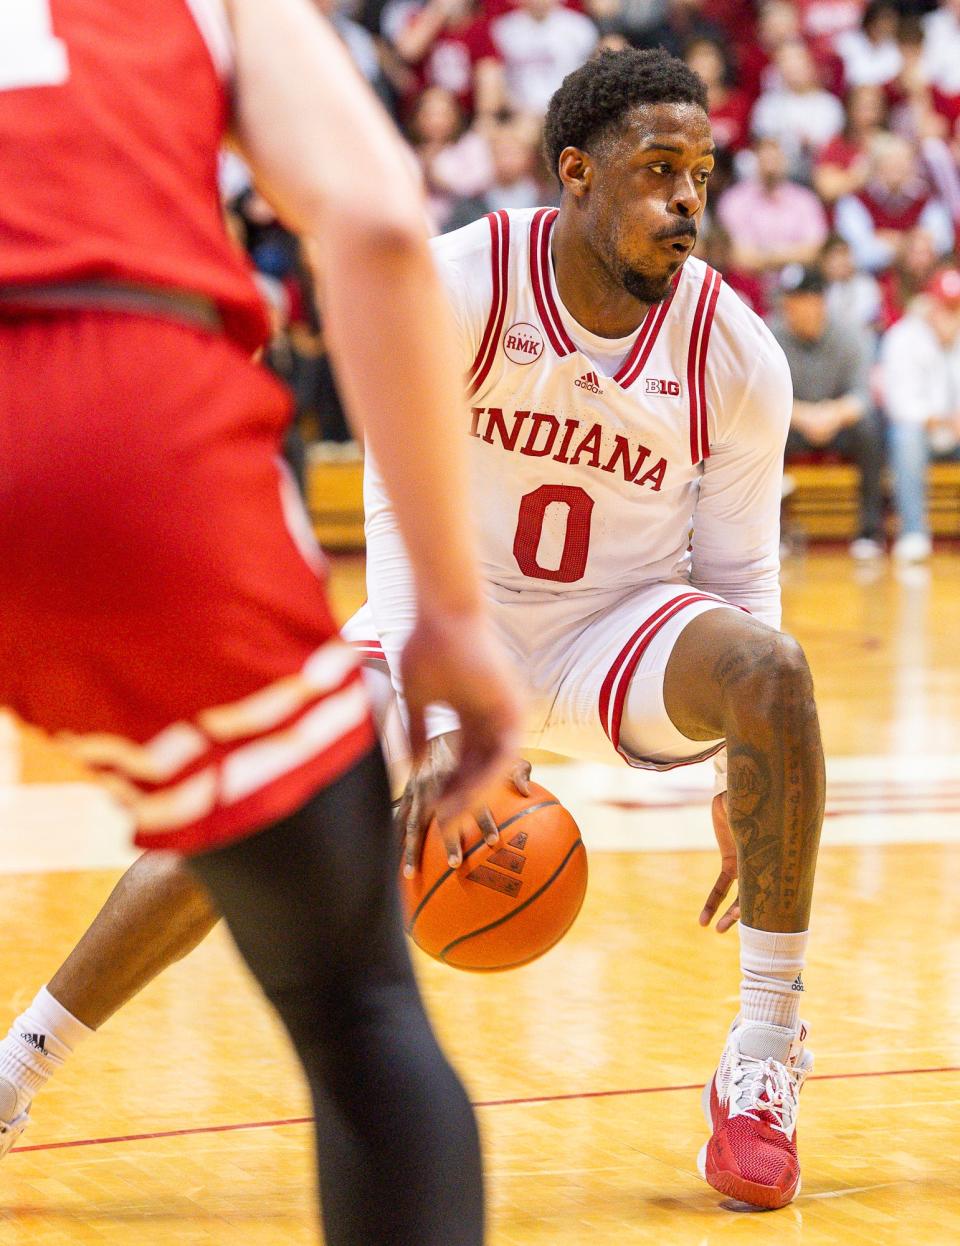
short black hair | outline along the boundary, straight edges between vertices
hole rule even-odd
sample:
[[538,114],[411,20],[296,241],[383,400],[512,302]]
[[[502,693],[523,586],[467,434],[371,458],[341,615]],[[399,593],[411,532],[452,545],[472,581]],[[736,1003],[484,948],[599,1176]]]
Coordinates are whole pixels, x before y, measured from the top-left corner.
[[568,75],[551,99],[546,116],[544,132],[544,154],[550,168],[556,176],[560,153],[569,146],[585,150],[600,137],[614,130],[634,108],[645,104],[692,103],[707,111],[707,91],[702,79],[682,61],[660,48],[640,50],[605,51]]

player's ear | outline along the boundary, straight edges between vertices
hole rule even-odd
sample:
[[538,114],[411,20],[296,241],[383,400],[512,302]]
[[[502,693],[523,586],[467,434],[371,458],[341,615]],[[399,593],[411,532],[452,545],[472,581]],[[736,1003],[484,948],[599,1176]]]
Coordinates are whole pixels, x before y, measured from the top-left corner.
[[587,153],[575,147],[565,147],[560,154],[558,164],[558,175],[565,190],[578,197],[584,195],[590,187],[594,174],[593,158]]

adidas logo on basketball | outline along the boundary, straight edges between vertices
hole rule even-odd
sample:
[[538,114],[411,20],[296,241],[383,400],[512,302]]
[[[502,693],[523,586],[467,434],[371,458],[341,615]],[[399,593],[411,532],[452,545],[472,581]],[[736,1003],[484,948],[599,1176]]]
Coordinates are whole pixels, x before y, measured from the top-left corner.
[[602,394],[603,392],[599,385],[599,379],[596,373],[591,371],[576,379],[574,384],[579,387],[595,394]]

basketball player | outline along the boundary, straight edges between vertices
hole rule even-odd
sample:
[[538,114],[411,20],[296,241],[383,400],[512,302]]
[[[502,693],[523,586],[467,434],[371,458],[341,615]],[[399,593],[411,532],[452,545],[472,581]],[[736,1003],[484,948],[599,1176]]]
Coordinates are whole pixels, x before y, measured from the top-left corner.
[[[287,1027],[314,1096],[325,1240],[341,1245],[478,1246],[483,1239],[480,1158],[474,1119],[462,1087],[440,1053],[418,996],[398,917],[387,783],[355,654],[337,637],[324,596],[322,565],[278,458],[289,405],[282,389],[249,359],[266,335],[264,309],[223,225],[217,193],[217,158],[227,126],[289,221],[317,245],[325,268],[328,327],[344,388],[387,472],[418,582],[419,616],[403,660],[411,692],[413,738],[423,737],[422,706],[440,697],[467,716],[471,736],[441,803],[455,814],[514,752],[517,705],[485,614],[462,497],[462,441],[449,416],[462,402],[447,308],[422,228],[423,209],[400,144],[332,32],[303,0],[22,0],[0,7],[0,593],[0,701],[50,731],[97,770],[133,810],[139,844],[184,854],[226,918],[240,950]],[[55,1058],[74,1031],[52,996],[37,1004],[27,1046]],[[23,1128],[24,1101],[16,1090],[3,1106],[6,1145]]]
[[[715,755],[719,779],[712,809],[722,871],[700,917],[708,925],[737,877],[740,897],[718,919],[722,931],[740,919],[742,1001],[707,1096],[712,1135],[702,1157],[703,1172],[717,1189],[761,1207],[783,1207],[799,1189],[796,1124],[799,1091],[812,1064],[798,1013],[824,788],[822,752],[809,670],[796,642],[779,632],[778,533],[783,446],[792,410],[788,366],[769,332],[706,265],[691,257],[714,158],[701,81],[662,51],[607,54],[571,75],[554,98],[547,118],[546,147],[563,189],[560,211],[499,213],[433,244],[454,308],[473,409],[465,430],[473,466],[473,506],[483,521],[482,563],[495,622],[531,684],[532,707],[524,743],[576,757],[665,769]],[[171,937],[167,959],[191,947],[213,919],[192,904],[175,872],[139,878],[130,873],[49,989],[92,1029],[158,968],[133,952],[139,928],[166,910]],[[378,467],[371,466],[366,482],[369,606],[346,629],[373,665],[386,660],[402,693],[397,658],[415,615],[405,557]],[[428,755],[408,785],[400,813],[409,867],[414,869],[424,826],[448,771],[460,721],[438,709],[430,714]],[[22,1017],[0,1049],[34,1061],[18,1034],[33,1032]],[[93,982],[95,965],[127,961],[130,974]]]

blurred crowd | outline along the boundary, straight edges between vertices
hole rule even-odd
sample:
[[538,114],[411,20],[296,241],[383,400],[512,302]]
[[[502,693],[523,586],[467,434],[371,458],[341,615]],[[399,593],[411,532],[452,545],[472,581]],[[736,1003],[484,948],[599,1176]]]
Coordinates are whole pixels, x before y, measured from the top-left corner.
[[[886,471],[893,483],[894,555],[909,560],[926,558],[930,545],[925,500],[926,467],[931,458],[960,458],[960,273],[954,261],[960,232],[960,0],[510,0],[314,0],[336,27],[357,64],[395,120],[421,170],[435,231],[448,232],[499,208],[522,208],[557,201],[558,188],[540,153],[541,123],[550,97],[565,75],[602,48],[664,46],[694,68],[706,82],[718,156],[698,253],[723,272],[728,283],[770,324],[788,355],[797,392],[787,460],[834,455],[857,463],[861,480],[860,529],[850,551],[857,558],[876,557],[883,551],[887,524]],[[349,438],[324,350],[323,335],[300,249],[237,167],[226,166],[223,186],[239,238],[252,255],[276,323],[270,363],[293,389],[302,430],[329,443]]]

